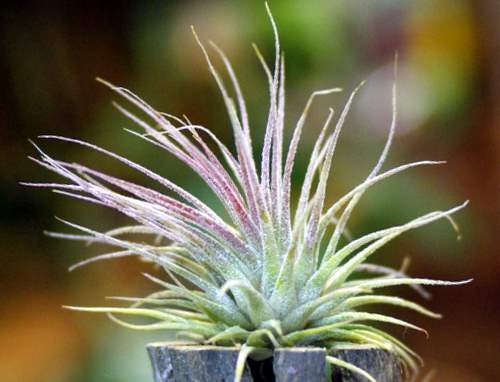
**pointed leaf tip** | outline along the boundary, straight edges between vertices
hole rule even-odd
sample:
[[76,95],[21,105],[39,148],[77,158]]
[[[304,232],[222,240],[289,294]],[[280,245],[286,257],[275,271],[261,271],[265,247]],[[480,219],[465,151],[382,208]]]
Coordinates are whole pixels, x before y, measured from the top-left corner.
[[74,306],[66,305],[65,305],[60,306],[64,309],[68,310],[77,311],[81,309],[82,308]]
[[196,40],[199,44],[201,43],[198,35],[196,31],[196,29],[194,25],[191,25],[190,28],[192,33]]
[[96,79],[95,79],[98,83],[102,84],[107,87],[111,89],[116,89],[116,86],[110,82],[100,77],[96,77]]

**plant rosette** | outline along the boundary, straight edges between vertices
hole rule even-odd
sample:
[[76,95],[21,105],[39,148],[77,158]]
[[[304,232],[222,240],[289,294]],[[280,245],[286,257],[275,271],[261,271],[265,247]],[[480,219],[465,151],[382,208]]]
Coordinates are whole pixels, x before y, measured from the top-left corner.
[[[407,163],[382,172],[396,129],[396,84],[392,89],[392,118],[385,145],[375,165],[365,180],[328,207],[325,200],[335,149],[352,103],[362,83],[350,94],[333,128],[334,111],[330,110],[312,150],[296,203],[292,209],[291,193],[294,162],[308,113],[315,98],[342,91],[338,88],[315,91],[311,94],[287,144],[284,139],[285,99],[285,61],[280,46],[276,24],[266,3],[275,39],[275,57],[272,71],[256,46],[255,51],[269,83],[269,107],[260,163],[255,160],[247,108],[233,67],[220,48],[210,41],[210,47],[221,62],[232,88],[230,93],[209,52],[193,30],[194,36],[222,95],[234,136],[234,153],[207,128],[156,110],[130,91],[98,79],[141,114],[135,114],[116,102],[115,107],[142,130],[128,132],[166,151],[191,168],[209,186],[226,212],[218,215],[211,206],[167,178],[116,153],[77,139],[48,135],[38,137],[83,146],[116,160],[158,183],[163,192],[120,179],[83,165],[54,159],[33,142],[40,156],[32,161],[65,178],[63,183],[22,183],[31,186],[52,188],[54,192],[119,211],[132,220],[133,224],[100,232],[66,220],[58,219],[79,233],[46,233],[53,237],[109,245],[114,250],[77,263],[70,270],[98,261],[133,256],[152,262],[165,271],[167,280],[144,274],[161,289],[145,297],[113,297],[129,305],[125,307],[66,307],[77,311],[105,313],[113,321],[128,328],[173,333],[190,345],[149,346],[157,381],[220,380],[242,381],[260,375],[255,367],[272,374],[276,380],[325,380],[325,375],[337,375],[338,381],[396,381],[416,375],[421,361],[416,353],[395,337],[375,327],[380,322],[426,333],[424,329],[395,317],[363,310],[367,305],[388,304],[410,309],[432,318],[441,317],[416,303],[399,297],[378,293],[386,287],[407,285],[426,298],[425,285],[459,285],[470,281],[445,281],[411,277],[406,274],[407,262],[399,269],[368,263],[370,256],[403,233],[445,218],[457,229],[451,215],[466,206],[467,202],[447,210],[431,212],[402,224],[351,238],[346,227],[352,212],[365,192],[378,182],[412,168],[442,164],[442,160]],[[148,323],[124,320],[123,316],[147,319]],[[135,235],[150,235],[151,241],[137,240]],[[170,376],[161,377],[159,370],[169,370]]]

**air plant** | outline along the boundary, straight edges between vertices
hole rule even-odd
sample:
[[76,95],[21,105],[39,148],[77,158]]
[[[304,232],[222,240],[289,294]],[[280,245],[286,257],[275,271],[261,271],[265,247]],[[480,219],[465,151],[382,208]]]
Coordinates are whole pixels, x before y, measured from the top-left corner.
[[[235,154],[207,128],[156,110],[127,89],[99,80],[127,102],[142,111],[139,117],[116,102],[114,106],[144,131],[130,133],[168,152],[187,165],[206,183],[225,209],[227,216],[222,216],[203,201],[170,180],[120,155],[81,140],[49,135],[38,137],[84,146],[114,159],[141,173],[168,190],[164,193],[106,174],[80,164],[53,159],[35,145],[41,157],[33,161],[66,179],[67,183],[24,183],[31,186],[52,188],[54,192],[117,210],[133,220],[134,224],[100,232],[66,220],[58,219],[80,233],[47,233],[53,237],[110,245],[115,250],[78,262],[72,269],[100,260],[137,256],[160,266],[167,273],[168,281],[144,274],[161,289],[143,298],[119,297],[115,299],[131,303],[129,307],[66,307],[80,311],[105,313],[117,323],[131,329],[168,331],[197,343],[241,347],[235,378],[241,377],[247,357],[268,357],[276,347],[321,346],[330,349],[373,346],[389,350],[399,356],[408,372],[417,373],[419,357],[398,339],[368,323],[387,323],[426,332],[419,327],[394,317],[362,310],[369,304],[389,304],[411,309],[432,318],[441,317],[416,303],[399,297],[374,293],[386,287],[408,285],[425,297],[424,285],[458,285],[470,280],[455,282],[408,277],[404,266],[399,270],[367,263],[371,255],[401,234],[443,218],[452,221],[450,215],[464,207],[468,202],[447,210],[431,212],[400,225],[372,232],[351,240],[342,239],[352,212],[365,192],[379,182],[411,168],[444,163],[440,161],[421,161],[406,164],[381,172],[392,142],[396,125],[396,85],[392,89],[392,120],[385,145],[377,162],[365,180],[330,206],[324,204],[335,149],[343,126],[355,96],[362,84],[351,93],[332,130],[333,109],[328,115],[313,148],[295,208],[291,206],[291,176],[298,147],[309,110],[315,98],[340,91],[336,88],[312,92],[295,127],[288,148],[284,152],[285,82],[285,64],[274,19],[266,5],[275,38],[274,69],[270,69],[256,46],[255,51],[267,77],[269,88],[269,108],[260,164],[255,162],[247,108],[233,68],[221,49],[211,41],[210,45],[227,73],[236,98],[232,98],[208,51],[193,29],[193,33],[224,100],[234,136]],[[328,355],[327,362],[359,373],[371,381],[375,379],[360,368]],[[133,323],[118,317],[123,315],[145,317],[154,321],[146,324]],[[127,239],[136,234],[151,235],[151,242]]]

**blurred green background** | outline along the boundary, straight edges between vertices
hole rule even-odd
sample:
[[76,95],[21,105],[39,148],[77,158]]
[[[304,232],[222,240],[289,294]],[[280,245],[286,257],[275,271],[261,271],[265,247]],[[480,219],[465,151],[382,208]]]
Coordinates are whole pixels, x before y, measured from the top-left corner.
[[[262,1],[166,1],[132,2],[13,2],[2,5],[0,20],[1,49],[0,158],[1,257],[0,278],[0,381],[5,382],[132,382],[152,380],[143,344],[166,337],[161,333],[131,332],[116,326],[102,316],[80,314],[61,309],[62,304],[85,305],[105,304],[104,295],[140,295],[155,288],[139,274],[150,267],[131,258],[94,265],[68,274],[67,266],[97,252],[97,248],[46,238],[41,231],[66,229],[53,219],[55,215],[99,229],[114,227],[124,220],[119,215],[41,190],[25,189],[16,183],[21,180],[46,180],[55,178],[25,158],[35,152],[26,140],[47,132],[90,140],[149,167],[191,189],[206,200],[212,198],[196,177],[167,155],[122,131],[134,127],[111,107],[112,94],[93,80],[97,75],[133,90],[159,110],[186,116],[208,127],[230,144],[231,133],[223,105],[190,32],[193,23],[203,39],[214,39],[226,52],[237,69],[249,106],[255,141],[262,137],[268,99],[265,79],[250,44],[256,41],[271,63],[274,43]],[[475,282],[466,286],[433,290],[429,307],[444,314],[444,320],[434,321],[401,311],[401,316],[429,329],[430,338],[392,328],[426,359],[425,370],[437,369],[435,381],[454,382],[494,381],[500,374],[498,351],[500,344],[500,257],[498,252],[500,157],[500,3],[495,0],[378,0],[270,0],[286,53],[288,127],[297,119],[310,91],[339,85],[347,91],[317,101],[308,123],[294,181],[298,185],[315,137],[329,106],[340,108],[352,88],[363,79],[369,80],[356,101],[342,137],[330,186],[330,202],[364,178],[381,150],[390,119],[390,91],[394,51],[399,51],[400,124],[394,147],[386,166],[422,159],[447,159],[448,165],[412,170],[372,189],[363,199],[350,225],[354,235],[399,223],[433,209],[446,208],[470,198],[471,205],[456,217],[464,238],[457,242],[451,227],[442,221],[400,238],[376,256],[375,260],[397,267],[405,256],[412,256],[411,275],[454,280],[475,277]],[[144,181],[139,175],[111,161],[74,145],[41,142],[48,152],[61,159],[86,163],[136,182]]]

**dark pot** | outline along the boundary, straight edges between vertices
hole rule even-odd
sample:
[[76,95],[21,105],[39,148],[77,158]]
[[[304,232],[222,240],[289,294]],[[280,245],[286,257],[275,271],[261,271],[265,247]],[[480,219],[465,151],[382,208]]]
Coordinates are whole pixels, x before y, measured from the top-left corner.
[[[152,363],[155,382],[233,382],[239,349],[235,348],[211,346],[198,346],[166,342],[148,344],[147,349]],[[241,382],[300,382],[304,381],[313,382],[327,382],[327,366],[325,360],[326,352],[324,348],[282,348],[274,350],[273,357],[260,361],[248,360]],[[359,367],[367,371],[379,382],[403,382],[401,363],[394,354],[385,350],[374,348],[367,349],[348,349],[335,351],[330,354]],[[365,378],[342,368],[332,367],[331,374],[333,382],[366,382]]]

